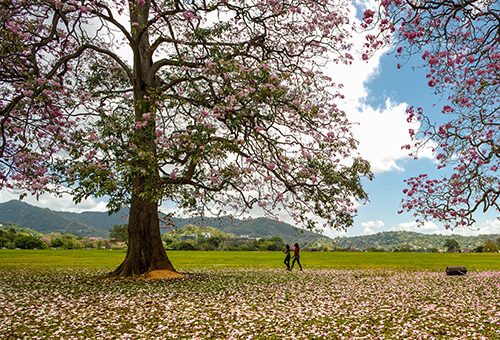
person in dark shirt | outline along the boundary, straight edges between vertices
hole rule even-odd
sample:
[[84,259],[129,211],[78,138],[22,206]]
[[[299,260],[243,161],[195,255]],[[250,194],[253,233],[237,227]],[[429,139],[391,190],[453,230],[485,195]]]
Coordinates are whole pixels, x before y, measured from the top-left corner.
[[294,266],[295,262],[296,264],[296,261],[299,266],[301,272],[303,270],[302,266],[300,262],[300,249],[298,243],[296,243],[295,242],[293,252],[294,250],[294,256],[290,270],[292,270]]
[[286,244],[285,249],[283,251],[286,255],[284,261],[285,266],[286,264],[287,270],[291,270],[290,265],[290,261],[291,257],[290,252],[290,245],[288,244]]

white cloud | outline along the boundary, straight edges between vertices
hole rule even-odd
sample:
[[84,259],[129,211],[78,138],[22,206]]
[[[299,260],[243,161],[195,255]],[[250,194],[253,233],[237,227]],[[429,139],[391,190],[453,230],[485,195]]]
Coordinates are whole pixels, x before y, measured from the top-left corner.
[[478,231],[482,234],[500,234],[500,217],[496,219],[488,220],[483,223],[481,223],[477,225]]
[[[353,127],[354,134],[360,143],[359,146],[359,152],[371,163],[373,173],[380,173],[390,171],[405,171],[397,161],[408,158],[408,150],[400,148],[404,145],[412,143],[409,133],[409,129],[416,131],[419,129],[420,123],[414,122],[408,124],[406,115],[407,103],[394,104],[388,97],[383,108],[374,108],[368,105],[362,105],[356,113],[351,115],[351,119],[359,124]],[[430,148],[427,148],[419,154],[419,158],[433,158]]]
[[430,221],[424,223],[424,225],[420,226],[415,221],[412,221],[408,222],[404,222],[399,224],[395,229],[395,230],[402,231],[408,231],[429,234],[438,234],[443,233],[444,229],[438,227],[434,222]]
[[[408,103],[394,103],[389,97],[385,97],[385,106],[377,108],[366,104],[370,94],[370,90],[367,85],[380,71],[381,57],[387,53],[389,47],[379,51],[366,62],[361,60],[360,53],[365,42],[364,34],[354,34],[352,38],[354,60],[352,65],[345,65],[329,64],[326,68],[326,72],[335,81],[343,85],[342,92],[345,97],[344,101],[339,103],[339,107],[345,111],[352,122],[357,124],[353,129],[354,136],[359,142],[359,153],[371,163],[373,173],[379,173],[393,171],[405,171],[398,161],[409,158],[407,150],[401,150],[402,146],[411,143],[409,128],[417,131],[421,123],[408,123],[406,113]],[[357,5],[362,7],[375,8],[376,4],[372,1],[357,1]],[[350,18],[352,22],[360,23],[356,16],[356,8],[352,3]],[[421,153],[418,157],[433,158],[430,148]]]
[[363,235],[371,235],[375,234],[375,231],[371,228],[364,228],[363,231]]
[[375,230],[385,226],[385,224],[383,221],[379,220],[371,220],[373,221],[362,222],[361,225],[363,228],[363,235],[370,235],[375,233],[379,230]]
[[500,218],[492,219],[477,223],[473,227],[467,228],[468,227],[459,228],[452,229],[452,233],[467,236],[479,235],[484,234],[500,234]]
[[480,223],[476,223],[473,227],[463,227],[452,229],[446,229],[442,226],[440,226],[435,223],[431,221],[425,222],[423,226],[418,226],[415,221],[401,223],[395,228],[392,230],[400,230],[409,231],[428,234],[436,234],[449,235],[456,234],[466,236],[475,236],[483,234],[500,234],[500,219],[491,219]]
[[379,220],[375,220],[371,221],[363,222],[361,224],[362,227],[373,228],[379,228],[384,226],[385,224],[383,221]]
[[364,105],[358,113],[353,118],[360,124],[353,127],[354,134],[360,143],[359,148],[360,154],[369,161],[372,167],[372,172],[377,173],[392,171],[403,171],[402,167],[396,163],[398,160],[406,157],[407,152],[400,147],[411,140],[408,135],[408,128],[404,129],[406,104],[393,105],[390,100],[386,100],[386,106],[383,110],[377,109]]
[[[67,194],[62,195],[62,197],[57,197],[50,194],[43,194],[37,200],[36,196],[28,195],[22,201],[32,205],[57,211],[69,211],[73,212],[92,211],[106,211],[106,202],[92,197],[81,201],[78,205],[74,203],[71,196]],[[6,202],[12,200],[18,200],[20,195],[21,191],[12,191],[4,189],[0,191],[0,202]]]

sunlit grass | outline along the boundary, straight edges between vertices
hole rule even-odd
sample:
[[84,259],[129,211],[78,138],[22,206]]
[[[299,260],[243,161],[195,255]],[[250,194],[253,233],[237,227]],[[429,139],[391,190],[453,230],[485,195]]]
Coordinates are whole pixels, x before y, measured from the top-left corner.
[[[326,252],[322,253],[302,252],[301,261],[305,269],[384,269],[414,271],[443,271],[448,266],[465,266],[471,271],[500,271],[500,254],[493,253],[382,253]],[[0,268],[17,268],[36,269],[63,268],[67,267],[78,268],[112,269],[119,265],[125,256],[125,251],[93,250],[0,250]],[[168,255],[175,267],[181,271],[206,268],[285,268],[282,262],[284,255],[280,252],[231,252],[169,251]]]

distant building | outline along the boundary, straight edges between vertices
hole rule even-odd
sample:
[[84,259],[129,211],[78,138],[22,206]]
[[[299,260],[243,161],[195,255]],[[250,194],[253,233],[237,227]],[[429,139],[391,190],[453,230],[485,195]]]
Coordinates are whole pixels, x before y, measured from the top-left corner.
[[197,234],[183,234],[179,236],[179,240],[181,241],[190,240],[197,240]]

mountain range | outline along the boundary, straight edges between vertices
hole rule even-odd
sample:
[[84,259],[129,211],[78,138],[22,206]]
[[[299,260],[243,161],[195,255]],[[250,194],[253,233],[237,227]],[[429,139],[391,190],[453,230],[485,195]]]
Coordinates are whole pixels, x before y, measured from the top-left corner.
[[[212,217],[172,218],[174,227],[179,228],[189,224],[214,227],[224,232],[240,236],[244,235],[257,238],[268,238],[274,236],[279,236],[287,243],[299,242],[304,245],[312,243],[323,244],[329,249],[336,248],[354,248],[362,250],[370,248],[382,248],[386,250],[406,248],[413,249],[442,249],[447,239],[455,239],[463,249],[471,249],[483,245],[486,240],[500,240],[500,234],[472,236],[423,234],[414,232],[402,231],[388,231],[370,235],[350,237],[338,237],[333,239],[323,235],[297,228],[289,224],[266,218],[259,218],[244,220],[224,216],[226,217]],[[107,238],[110,230],[113,226],[127,223],[129,209],[125,208],[111,215],[105,212],[83,212],[79,213],[56,211],[46,208],[39,208],[18,200],[13,200],[0,204],[0,223],[11,223],[43,233],[58,232],[69,233],[79,236],[95,236]],[[160,219],[166,218],[164,214],[160,213]]]
[[[11,223],[43,233],[58,232],[69,233],[79,236],[89,236],[108,237],[110,229],[115,225],[126,224],[129,212],[129,208],[123,208],[118,212],[111,215],[105,212],[83,212],[79,213],[58,211],[54,211],[47,208],[39,208],[18,200],[12,200],[0,204],[0,223]],[[201,226],[211,226],[226,232],[239,236],[246,235],[250,237],[268,238],[274,236],[279,236],[288,243],[299,241],[305,243],[324,238],[325,236],[297,228],[289,224],[266,218],[259,218],[244,220],[223,216],[225,217],[208,217],[176,218],[172,219],[174,226],[179,228],[189,224]],[[166,215],[160,213],[160,219],[164,219]]]

